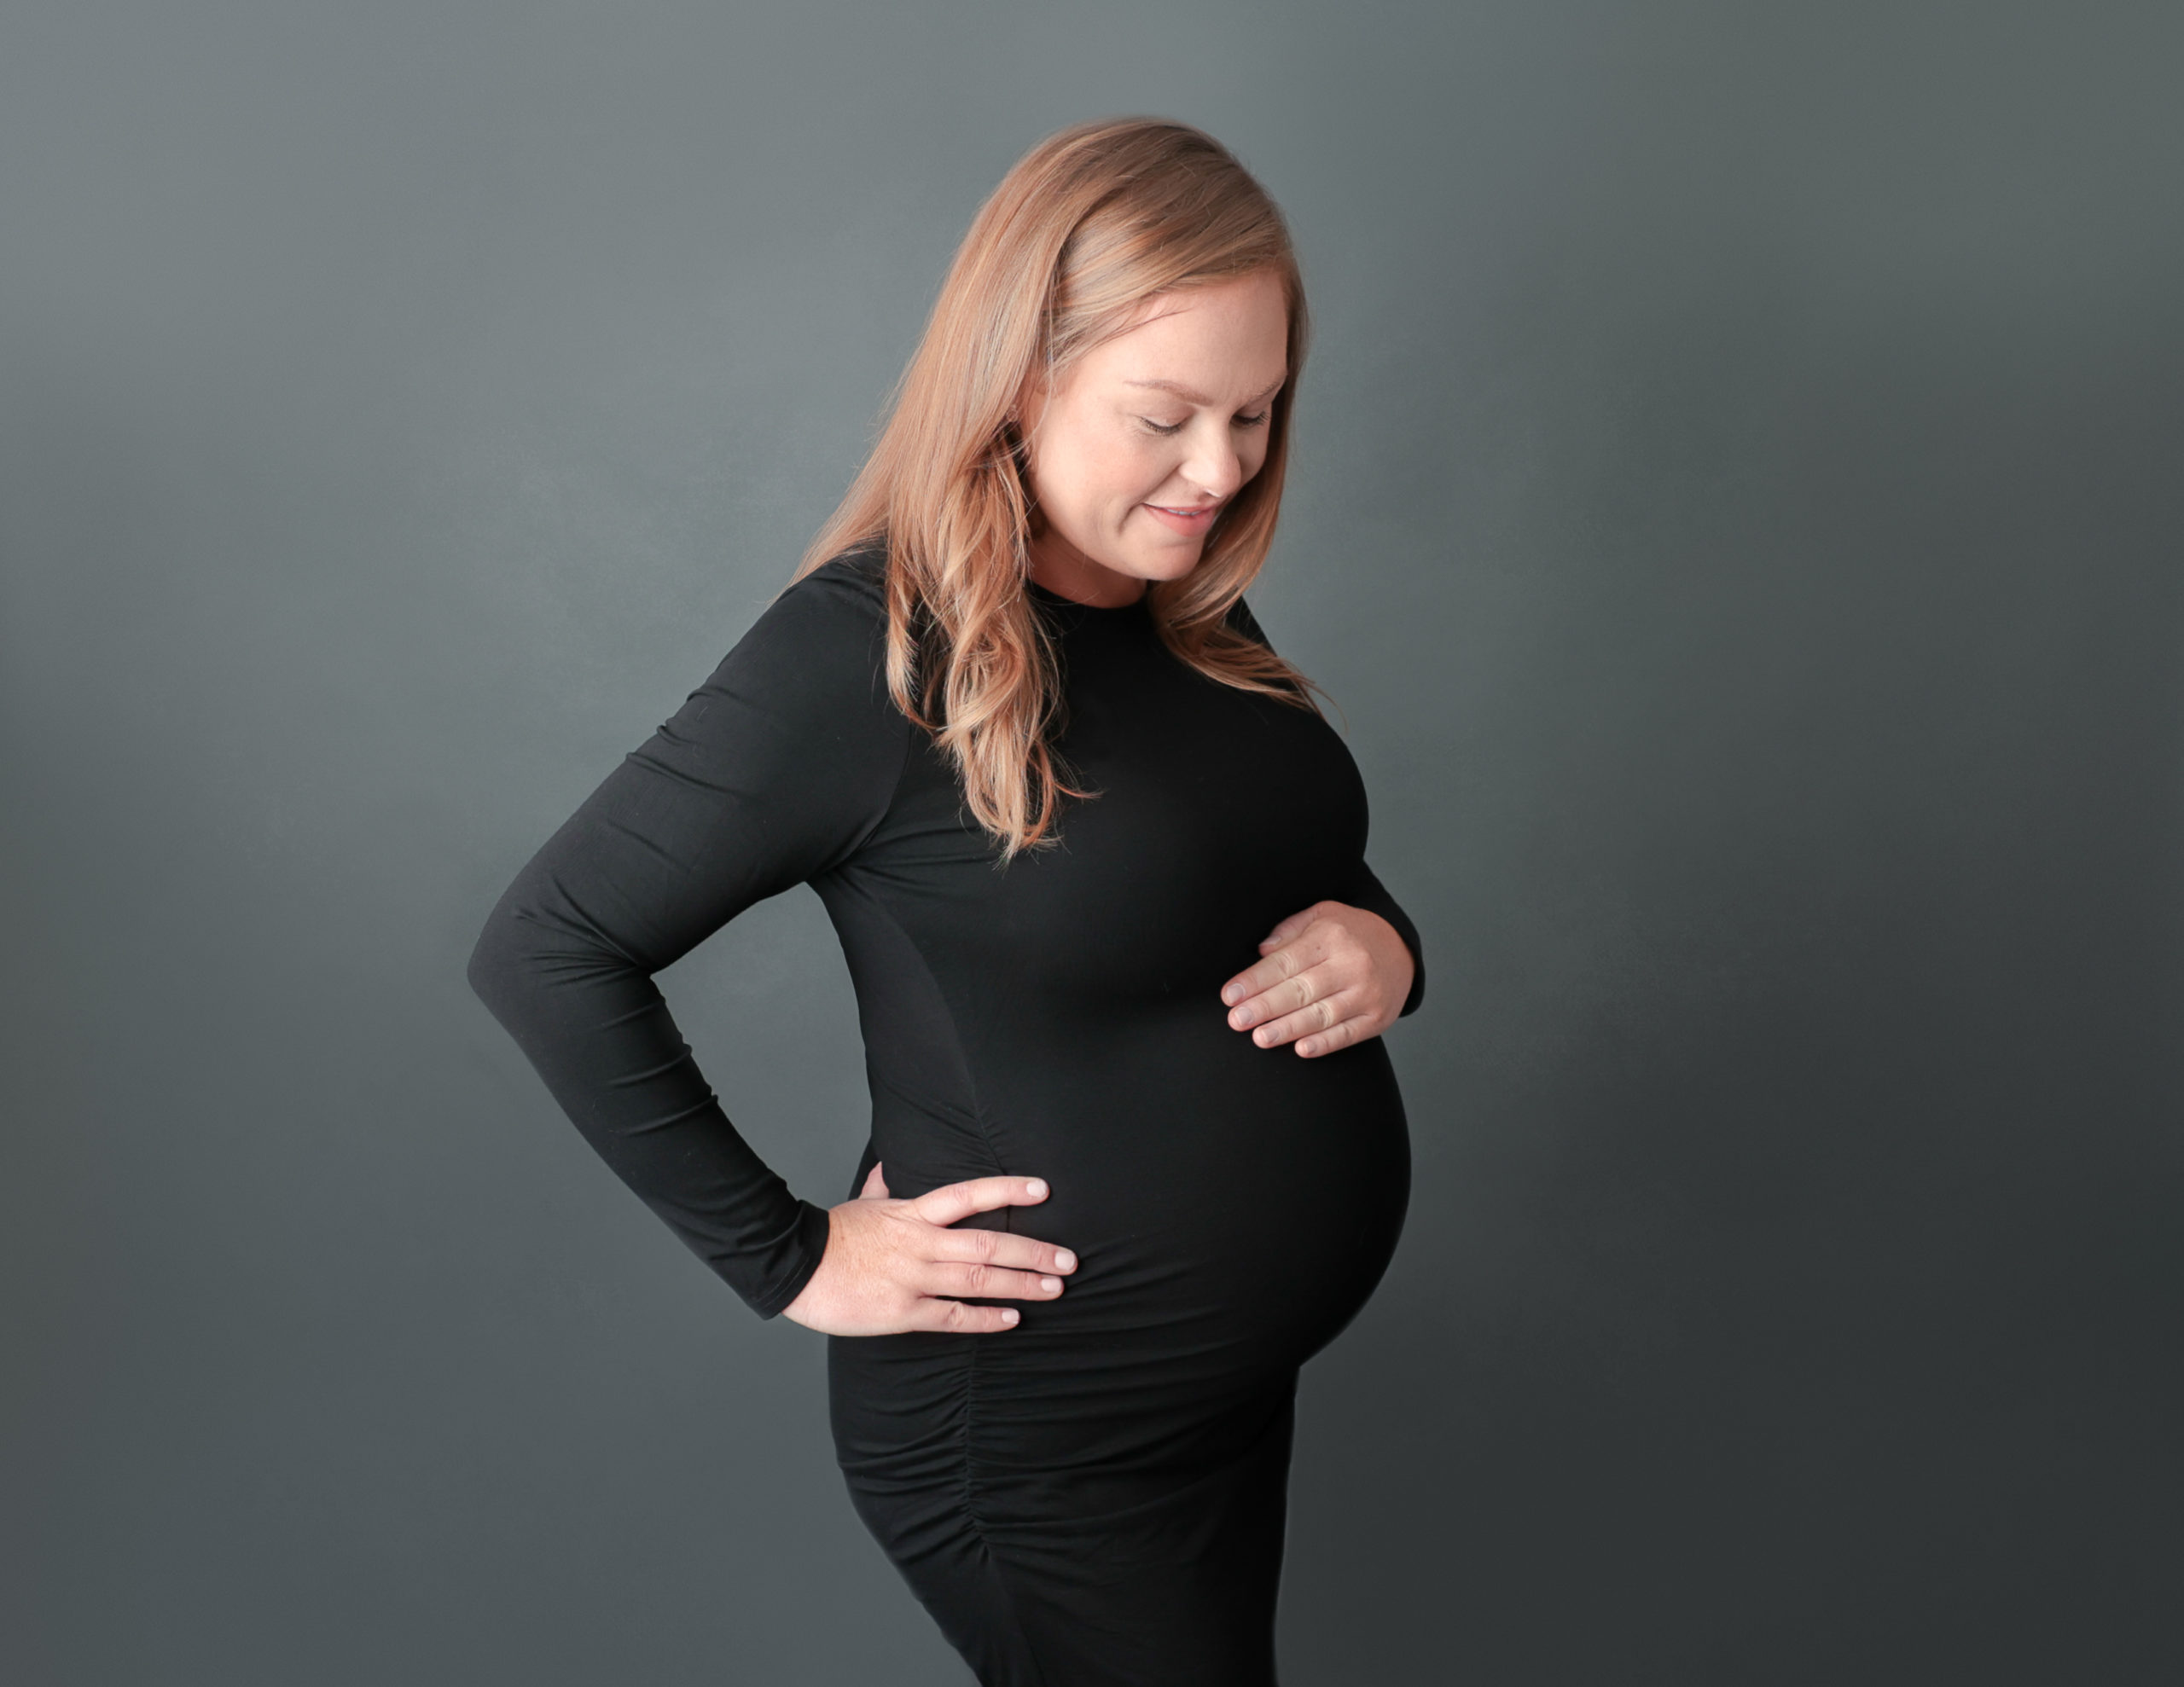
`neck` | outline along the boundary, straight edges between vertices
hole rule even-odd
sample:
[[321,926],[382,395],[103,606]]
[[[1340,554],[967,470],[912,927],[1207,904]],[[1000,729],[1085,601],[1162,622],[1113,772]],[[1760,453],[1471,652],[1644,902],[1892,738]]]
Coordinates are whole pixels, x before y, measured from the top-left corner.
[[1149,588],[1149,583],[1139,577],[1124,575],[1091,560],[1076,548],[1050,532],[1034,537],[1030,548],[1031,579],[1050,591],[1091,606],[1106,608],[1125,607],[1139,601]]

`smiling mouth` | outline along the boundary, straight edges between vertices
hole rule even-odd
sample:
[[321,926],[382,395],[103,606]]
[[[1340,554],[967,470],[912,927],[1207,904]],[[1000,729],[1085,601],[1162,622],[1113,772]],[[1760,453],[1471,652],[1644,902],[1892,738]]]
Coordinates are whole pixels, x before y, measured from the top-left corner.
[[1187,519],[1212,513],[1219,508],[1218,505],[1199,507],[1195,508],[1180,508],[1147,504],[1147,507]]

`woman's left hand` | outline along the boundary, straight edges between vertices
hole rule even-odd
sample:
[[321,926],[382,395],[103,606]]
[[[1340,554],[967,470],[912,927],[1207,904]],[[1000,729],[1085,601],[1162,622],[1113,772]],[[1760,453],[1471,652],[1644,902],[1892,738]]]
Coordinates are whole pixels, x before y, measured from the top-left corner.
[[1392,924],[1373,911],[1324,900],[1281,921],[1260,945],[1263,959],[1223,984],[1221,999],[1231,1006],[1227,1023],[1236,1029],[1252,1029],[1254,1042],[1269,1048],[1292,1041],[1300,1057],[1317,1057],[1378,1035],[1396,1020],[1409,994],[1416,965],[1408,945]]

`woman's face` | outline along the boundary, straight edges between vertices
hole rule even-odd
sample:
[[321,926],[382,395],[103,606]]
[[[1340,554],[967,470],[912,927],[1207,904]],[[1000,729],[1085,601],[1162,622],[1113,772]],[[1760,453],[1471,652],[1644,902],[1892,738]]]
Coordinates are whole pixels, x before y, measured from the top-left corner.
[[1130,329],[1089,352],[1049,393],[1035,388],[1023,409],[1029,479],[1035,501],[1031,545],[1032,576],[1041,585],[1081,601],[1110,606],[1136,601],[1148,583],[1184,577],[1196,566],[1212,520],[1265,461],[1273,397],[1287,377],[1287,304],[1278,276],[1264,271],[1155,296]]

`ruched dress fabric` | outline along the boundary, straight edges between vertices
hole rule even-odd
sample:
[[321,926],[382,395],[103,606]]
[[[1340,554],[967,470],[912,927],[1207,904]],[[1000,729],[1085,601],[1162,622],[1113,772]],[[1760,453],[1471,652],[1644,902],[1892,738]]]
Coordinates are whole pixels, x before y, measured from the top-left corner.
[[[871,1139],[842,1197],[855,1194],[875,1159],[897,1197],[991,1174],[1045,1178],[1050,1198],[965,1220],[1070,1247],[1080,1262],[1056,1301],[1023,1301],[1008,1331],[828,1338],[832,1429],[853,1504],[909,1586],[985,1687],[1271,1687],[1297,1372],[1361,1310],[1392,1258],[1409,1194],[1408,1124],[1386,1046],[1377,1037],[1310,1059],[1229,1027],[1218,992],[1280,920],[1323,899],[1374,909],[1400,930],[1419,965],[1402,1012],[1418,1008],[1425,977],[1416,927],[1368,868],[1364,784],[1338,732],[1312,710],[1210,681],[1165,650],[1145,603],[1103,609],[1028,587],[1059,641],[1066,704],[1054,745],[1095,798],[1064,800],[1060,847],[1000,864],[942,752],[892,704],[884,677],[884,551],[869,546],[838,555],[776,597],[683,708],[619,766],[517,875],[479,936],[468,978],[577,1127],[623,1180],[762,1317],[799,1295],[825,1250],[827,1209],[793,1195],[728,1121],[652,978],[750,905],[804,883],[818,892],[839,934],[857,995],[872,1099]],[[1264,640],[1241,601],[1230,624]]]

